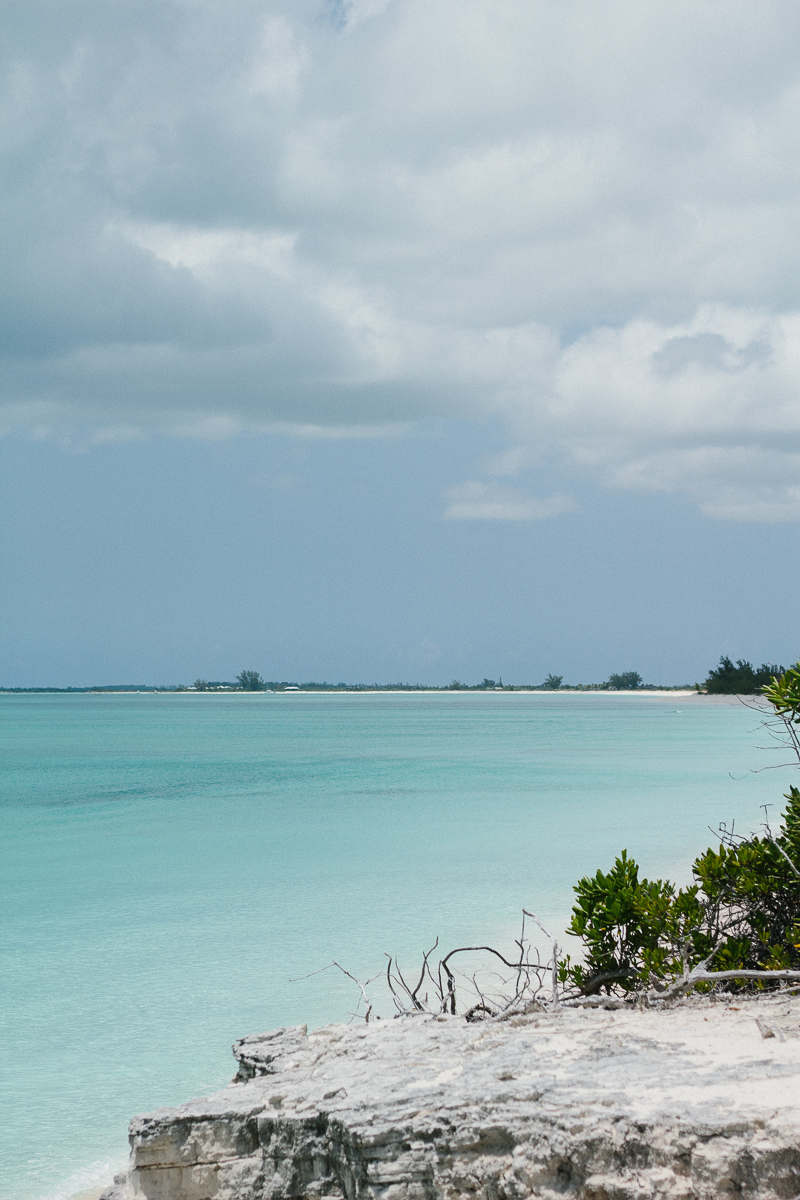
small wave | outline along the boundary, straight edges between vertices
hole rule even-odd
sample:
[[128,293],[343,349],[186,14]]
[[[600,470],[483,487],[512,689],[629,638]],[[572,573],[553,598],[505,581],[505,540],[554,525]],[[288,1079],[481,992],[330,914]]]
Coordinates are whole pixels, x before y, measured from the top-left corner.
[[92,1162],[69,1175],[63,1182],[42,1194],[36,1200],[95,1200],[99,1193],[111,1185],[115,1175],[126,1169],[126,1159],[106,1159]]

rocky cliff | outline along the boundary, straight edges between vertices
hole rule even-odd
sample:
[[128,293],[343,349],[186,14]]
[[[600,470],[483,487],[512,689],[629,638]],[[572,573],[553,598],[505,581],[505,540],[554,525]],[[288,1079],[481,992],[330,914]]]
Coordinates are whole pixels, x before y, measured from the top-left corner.
[[131,1200],[420,1200],[431,1198],[637,1200],[644,1198],[760,1197],[784,1200],[800,1195],[800,1003],[784,995],[770,1000],[690,1003],[669,1012],[568,1010],[472,1024],[460,1018],[415,1017],[357,1027],[291,1028],[246,1038],[233,1047],[240,1067],[232,1084],[213,1096],[136,1118],[131,1124],[131,1165],[117,1192]]

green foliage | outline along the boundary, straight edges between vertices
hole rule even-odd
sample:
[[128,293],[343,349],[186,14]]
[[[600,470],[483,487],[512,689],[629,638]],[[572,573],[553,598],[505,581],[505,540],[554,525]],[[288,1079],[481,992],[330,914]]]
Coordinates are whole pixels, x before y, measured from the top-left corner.
[[631,671],[618,674],[611,674],[607,682],[606,687],[614,689],[622,689],[624,690],[635,689],[641,686],[643,682],[642,678],[637,672]]
[[800,661],[795,666],[785,669],[775,667],[772,671],[772,677],[763,688],[763,693],[765,697],[772,705],[777,715],[786,720],[793,725],[800,725]]
[[563,676],[558,675],[552,674],[548,674],[542,685],[543,688],[551,690],[556,690],[561,687],[563,680]]
[[678,891],[670,881],[640,879],[638,865],[623,851],[608,874],[599,871],[592,877],[584,877],[574,888],[577,898],[568,932],[584,940],[585,962],[581,965],[565,964],[561,979],[573,982],[587,995],[603,990],[633,991],[643,980],[653,976],[662,978],[681,970],[685,948],[696,955],[706,948],[702,933],[703,907],[699,900],[697,886]]
[[728,694],[755,694],[771,684],[773,677],[781,675],[784,669],[776,664],[763,664],[757,669],[750,662],[740,659],[734,664],[727,656],[722,656],[718,667],[711,670],[702,687],[709,693]]
[[[638,865],[623,851],[608,874],[598,870],[595,876],[582,878],[575,888],[576,900],[569,932],[583,940],[585,948],[585,965],[573,967],[572,979],[587,994],[596,993],[602,986],[609,992],[614,985],[626,991],[636,986],[644,965],[643,952],[658,945],[659,930],[652,927],[641,903],[641,892],[652,887],[648,882],[639,880]],[[658,880],[654,887],[660,891],[665,886]]]
[[[574,888],[576,898],[569,932],[583,941],[585,962],[574,966],[568,956],[559,962],[559,978],[588,994],[615,989],[626,992],[679,975],[682,971],[703,962],[716,971],[800,969],[800,789],[792,786],[784,796],[787,802],[777,835],[765,825],[763,835],[739,836],[721,826],[720,847],[707,849],[693,864],[694,884],[681,890],[668,881],[639,879],[638,865],[623,850],[610,872],[582,878]],[[708,691],[735,692],[762,690],[785,730],[784,744],[800,759],[800,662],[787,670],[766,664],[756,673],[749,663],[722,658],[719,668],[708,677]],[[766,987],[765,982],[732,981],[726,987]]]
[[694,875],[707,901],[709,927],[718,931],[720,949],[733,966],[755,969],[800,966],[795,928],[800,922],[800,792],[793,786],[786,795],[787,803],[778,835],[745,839],[707,850],[694,864]]
[[195,679],[193,687],[198,691],[204,691],[208,689],[208,681],[204,679]]
[[479,686],[485,689],[493,689],[496,685],[496,681],[492,679],[484,678],[482,682]]
[[237,685],[243,690],[248,691],[264,691],[267,685],[258,672],[251,670],[244,670],[236,676]]
[[683,969],[707,960],[711,970],[800,968],[800,788],[790,787],[779,834],[738,838],[726,832],[718,849],[710,848],[693,863],[694,884],[681,890],[669,881],[640,879],[637,864],[623,851],[607,875],[601,871],[578,882],[569,932],[584,941],[584,964],[573,965],[568,957],[560,962],[560,977],[587,994],[615,990],[629,993],[645,984],[676,977]]

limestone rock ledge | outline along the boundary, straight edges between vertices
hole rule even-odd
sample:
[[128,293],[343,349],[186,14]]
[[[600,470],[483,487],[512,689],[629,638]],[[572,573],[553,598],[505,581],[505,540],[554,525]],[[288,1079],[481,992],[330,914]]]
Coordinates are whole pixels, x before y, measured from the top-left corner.
[[671,1012],[571,1010],[472,1024],[460,1018],[418,1017],[359,1026],[297,1027],[245,1038],[233,1046],[240,1067],[232,1084],[210,1097],[135,1118],[131,1125],[131,1165],[116,1194],[128,1200],[426,1200],[437,1198],[621,1200],[755,1197],[778,1200],[800,1197],[800,1002],[785,996],[767,1000],[688,1004]]

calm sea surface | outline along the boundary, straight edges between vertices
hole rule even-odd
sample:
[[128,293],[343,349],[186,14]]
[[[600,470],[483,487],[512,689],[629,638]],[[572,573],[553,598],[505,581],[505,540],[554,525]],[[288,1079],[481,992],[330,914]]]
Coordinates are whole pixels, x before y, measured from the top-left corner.
[[756,748],[766,740],[755,715],[740,705],[683,697],[506,694],[0,696],[2,727],[2,889],[0,1195],[8,1200],[66,1197],[107,1179],[125,1161],[127,1120],[135,1113],[186,1099],[226,1083],[233,1071],[229,1045],[236,1037],[282,1024],[346,1019],[358,997],[336,971],[294,981],[336,958],[356,975],[380,970],[386,950],[410,964],[437,934],[446,945],[509,940],[524,904],[558,933],[568,920],[572,883],[626,847],[647,871],[686,880],[691,858],[712,840],[707,827],[734,818],[747,831],[759,825],[762,802],[778,806],[791,777],[780,772],[750,773],[777,758]]

